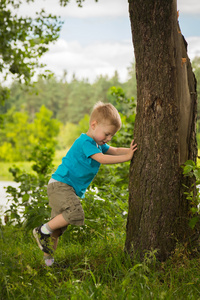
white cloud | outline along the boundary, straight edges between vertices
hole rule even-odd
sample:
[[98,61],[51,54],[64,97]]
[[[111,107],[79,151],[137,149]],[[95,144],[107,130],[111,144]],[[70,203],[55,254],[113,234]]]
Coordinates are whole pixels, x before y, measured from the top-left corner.
[[70,1],[65,7],[61,7],[58,0],[36,0],[32,3],[28,4],[24,2],[19,11],[19,14],[23,15],[34,16],[35,11],[40,11],[43,7],[46,12],[61,16],[62,18],[71,17],[81,18],[96,17],[109,17],[128,16],[128,0],[117,0],[117,4],[115,0],[99,0],[96,4],[95,0],[86,0],[83,4],[83,8],[79,8],[75,0]]
[[191,60],[193,60],[195,56],[200,56],[200,37],[189,37],[185,40],[187,40],[188,46],[188,55]]
[[200,14],[200,1],[198,0],[177,0],[177,7],[179,11],[180,9],[180,13],[191,14]]
[[[128,16],[128,0],[99,0],[96,4],[95,0],[84,0],[82,8],[78,7],[76,0],[71,0],[69,4],[65,7],[61,7],[58,0],[35,0],[34,3],[27,4],[25,1],[20,9],[20,14],[25,15],[33,16],[35,11],[39,11],[41,8],[45,8],[46,12],[52,13],[56,15],[60,15],[62,18],[71,17],[81,18],[96,17],[109,17]],[[177,9],[180,10],[180,13],[193,14],[200,14],[200,0],[177,0]]]
[[66,42],[65,40],[59,39],[56,44],[51,46],[49,52],[43,56],[42,62],[46,63],[49,69],[51,70],[59,77],[63,76],[63,71],[66,70],[68,74],[68,80],[72,79],[71,78],[75,72],[77,79],[88,78],[91,83],[100,75],[107,75],[110,77],[114,75],[115,70],[119,71],[120,80],[124,81],[127,80],[127,69],[133,61],[133,48],[132,43],[128,41],[123,43],[100,43],[92,44],[84,46],[77,42]]
[[[78,79],[87,78],[92,83],[98,75],[107,75],[112,78],[116,69],[118,71],[121,81],[126,81],[128,73],[127,69],[134,60],[134,54],[132,41],[109,43],[110,42],[90,44],[86,46],[81,45],[78,41],[68,42],[60,38],[54,45],[51,45],[49,52],[43,56],[42,62],[46,63],[49,69],[53,71],[57,76],[61,78],[65,69],[68,75],[66,79],[71,80],[73,74],[75,73]],[[200,56],[200,37],[187,37],[188,47],[188,54],[190,59],[193,60],[195,56]]]

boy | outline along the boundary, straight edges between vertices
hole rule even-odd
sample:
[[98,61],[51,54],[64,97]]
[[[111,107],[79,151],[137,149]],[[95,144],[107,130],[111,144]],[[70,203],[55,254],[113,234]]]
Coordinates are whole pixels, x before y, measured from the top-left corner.
[[[112,104],[106,103],[98,102],[94,107],[90,117],[89,129],[86,134],[82,134],[74,143],[65,156],[50,180],[47,188],[47,192],[49,200],[49,204],[52,209],[51,214],[51,220],[47,223],[38,227],[33,230],[33,234],[40,248],[44,253],[45,264],[49,266],[53,264],[54,260],[52,256],[54,250],[56,250],[59,236],[64,232],[69,224],[78,225],[84,225],[84,214],[79,197],[83,198],[86,190],[98,171],[100,164],[110,164],[126,162],[132,159],[134,153],[137,149],[137,145],[132,140],[130,148],[117,148],[106,145],[121,127],[121,120],[117,110]],[[49,242],[50,236],[53,243],[52,248]]]

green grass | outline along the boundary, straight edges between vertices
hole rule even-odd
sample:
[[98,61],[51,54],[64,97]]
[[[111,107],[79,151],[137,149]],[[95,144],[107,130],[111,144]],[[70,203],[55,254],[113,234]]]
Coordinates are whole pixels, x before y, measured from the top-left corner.
[[30,172],[34,173],[32,169],[31,168],[32,162],[0,162],[0,169],[1,171],[0,176],[0,180],[3,181],[13,181],[13,179],[12,175],[9,171],[9,168],[13,167],[14,165],[24,171],[27,172],[32,173]]
[[191,258],[186,250],[180,247],[168,261],[164,263],[157,262],[153,253],[148,254],[144,262],[140,262],[136,260],[132,261],[129,258],[124,252],[124,237],[123,233],[114,233],[105,239],[99,238],[86,238],[85,240],[76,238],[73,242],[69,238],[69,234],[65,234],[62,238],[57,250],[55,257],[56,263],[53,267],[45,267],[43,261],[43,254],[38,248],[30,233],[26,233],[21,229],[10,226],[1,226],[0,231],[0,299],[95,299],[117,299],[121,300],[130,299],[193,299],[195,300],[200,299],[200,280],[199,275],[200,258],[199,253],[195,258]]
[[[1,169],[0,177],[0,181],[13,181],[13,179],[12,175],[9,171],[9,168],[13,167],[14,165],[20,169],[21,170],[26,172],[27,173],[33,173],[34,175],[34,172],[31,167],[33,164],[33,162],[25,161],[21,161],[23,162],[0,162],[0,171]],[[56,168],[61,162],[62,157],[64,156],[64,152],[58,151],[60,152],[56,153],[53,163],[55,167]],[[62,153],[63,155],[61,158]]]

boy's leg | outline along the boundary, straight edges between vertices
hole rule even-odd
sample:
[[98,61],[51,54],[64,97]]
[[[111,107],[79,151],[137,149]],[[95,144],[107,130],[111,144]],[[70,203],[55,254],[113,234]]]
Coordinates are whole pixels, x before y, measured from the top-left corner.
[[60,214],[56,216],[47,223],[48,225],[52,231],[53,232],[58,229],[63,228],[61,227],[66,227],[68,225],[70,224],[64,219],[64,218],[62,214]]
[[33,229],[33,234],[35,238],[40,249],[45,253],[49,255],[52,255],[53,253],[52,246],[51,248],[50,241],[50,234],[43,233],[41,229],[42,226],[38,227]]
[[[33,230],[33,233],[41,250],[47,255],[52,258],[53,249],[56,249],[58,242],[58,238],[60,234],[57,230],[62,229],[62,234],[68,225],[68,224],[77,225],[84,225],[84,212],[79,199],[75,193],[74,189],[66,184],[59,182],[55,182],[49,184],[47,188],[47,192],[49,200],[49,204],[52,209],[51,214],[52,219],[47,223],[40,227]],[[45,235],[45,239],[49,244],[50,236],[52,236],[53,242],[51,247],[45,247],[40,244],[43,244],[43,237]],[[39,230],[44,235],[39,237],[37,231]]]
[[[57,247],[58,243],[59,236],[62,234],[62,231],[59,229],[55,230],[51,235],[51,239],[53,244],[52,247],[54,250],[55,251]],[[48,266],[52,266],[52,265],[54,262],[54,257],[53,259],[52,255],[50,255],[44,252],[44,260],[46,265]]]
[[52,234],[51,237],[53,244],[53,246],[54,252],[57,248],[59,237],[62,233],[61,229],[59,229],[55,230]]
[[[60,228],[65,227],[68,225],[68,222],[66,222],[61,213],[47,223],[33,230],[33,234],[37,242],[39,247],[42,251],[48,255],[52,255],[53,253],[52,247],[55,250],[54,248],[57,248],[58,238],[61,232]],[[53,245],[51,247],[50,242],[50,236],[51,236],[53,241]]]

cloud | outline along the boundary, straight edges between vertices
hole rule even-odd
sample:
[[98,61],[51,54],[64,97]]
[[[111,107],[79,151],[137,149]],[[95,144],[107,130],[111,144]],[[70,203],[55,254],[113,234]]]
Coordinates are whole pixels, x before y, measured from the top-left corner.
[[189,37],[187,38],[188,48],[188,55],[191,60],[192,60],[197,56],[199,56],[200,58],[200,38],[199,36],[197,37]]
[[[76,0],[71,0],[66,7],[61,7],[58,0],[35,0],[33,4],[31,1],[28,5],[25,1],[20,9],[19,13],[23,15],[34,16],[35,11],[40,11],[42,7],[48,12],[53,14],[58,15],[65,19],[65,18],[70,17],[80,18],[101,17],[113,17],[128,16],[128,0],[99,0],[96,4],[95,0],[84,0],[82,8],[78,7]],[[180,10],[180,13],[187,14],[200,14],[200,0],[177,0],[177,9]]]
[[47,64],[48,68],[54,72],[58,77],[62,77],[64,69],[66,70],[68,75],[66,79],[70,80],[75,72],[77,79],[87,78],[91,83],[95,80],[97,76],[102,75],[107,75],[112,78],[116,69],[119,73],[120,81],[127,81],[127,68],[130,66],[134,59],[132,42],[126,41],[122,43],[118,42],[112,43],[107,42],[105,43],[98,43],[92,44],[85,46],[76,41],[72,42],[67,42],[63,39],[59,39],[55,44],[51,46],[49,52],[45,54],[42,60],[43,63]]
[[65,7],[61,7],[58,0],[35,0],[34,3],[24,3],[19,10],[19,14],[23,15],[27,15],[33,17],[35,12],[36,11],[40,11],[43,7],[46,12],[61,16],[62,18],[71,17],[79,18],[100,17],[109,17],[128,16],[128,0],[117,0],[117,4],[115,0],[99,0],[96,4],[95,0],[86,0],[83,4],[83,8],[79,8],[75,0],[71,1]]
[[[67,70],[67,78],[70,82],[74,73],[78,79],[87,79],[91,82],[94,82],[97,76],[104,75],[113,76],[115,71],[117,70],[121,81],[123,82],[127,80],[128,73],[127,69],[134,60],[134,53],[133,46],[131,41],[117,42],[102,42],[86,45],[85,46],[76,41],[68,42],[63,39],[59,39],[55,44],[50,46],[49,52],[45,54],[42,60],[43,63],[47,64],[48,68],[53,71],[58,78],[62,77],[64,70]],[[188,47],[188,54],[190,59],[193,60],[195,56],[200,56],[200,37],[187,37]]]
[[196,14],[200,15],[200,1],[198,0],[189,0],[191,1],[185,0],[177,0],[177,7],[179,11],[180,9],[180,13],[187,14]]

